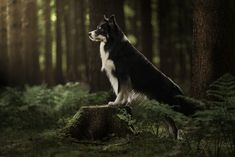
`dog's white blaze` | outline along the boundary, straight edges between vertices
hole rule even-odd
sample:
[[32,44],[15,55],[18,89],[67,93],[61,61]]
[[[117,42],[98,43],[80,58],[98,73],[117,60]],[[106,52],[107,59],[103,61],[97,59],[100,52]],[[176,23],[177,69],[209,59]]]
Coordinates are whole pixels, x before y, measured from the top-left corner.
[[101,71],[104,71],[105,70],[111,84],[114,91],[117,96],[118,92],[118,80],[112,73],[113,70],[115,70],[115,66],[113,61],[108,58],[109,57],[109,53],[104,51],[105,42],[101,42],[100,45],[100,53],[102,64]]
[[92,41],[96,41],[99,42],[99,41],[103,42],[107,42],[107,40],[105,36],[101,35],[96,35],[95,31],[92,31],[88,33],[91,33],[91,38],[89,35],[89,37]]

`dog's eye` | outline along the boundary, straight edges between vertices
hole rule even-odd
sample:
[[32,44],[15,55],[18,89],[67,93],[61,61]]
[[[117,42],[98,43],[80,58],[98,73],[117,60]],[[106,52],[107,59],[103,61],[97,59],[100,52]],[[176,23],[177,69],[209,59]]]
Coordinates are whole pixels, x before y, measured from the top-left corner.
[[99,27],[96,29],[100,30],[103,28]]

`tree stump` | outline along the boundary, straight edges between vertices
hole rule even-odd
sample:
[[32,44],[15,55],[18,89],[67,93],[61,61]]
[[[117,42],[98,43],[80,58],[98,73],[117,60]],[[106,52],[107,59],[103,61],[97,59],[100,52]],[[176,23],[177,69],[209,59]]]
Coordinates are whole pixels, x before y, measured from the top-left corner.
[[111,106],[107,105],[104,105],[100,106],[87,106],[81,107],[81,108],[74,116],[70,121],[64,130],[66,135],[68,135],[79,140],[101,140],[105,138],[110,137],[110,135],[114,136],[123,137],[133,133],[130,126],[126,120],[120,119],[119,115],[124,111],[128,112],[129,114],[131,110],[128,106],[118,108],[118,107]]

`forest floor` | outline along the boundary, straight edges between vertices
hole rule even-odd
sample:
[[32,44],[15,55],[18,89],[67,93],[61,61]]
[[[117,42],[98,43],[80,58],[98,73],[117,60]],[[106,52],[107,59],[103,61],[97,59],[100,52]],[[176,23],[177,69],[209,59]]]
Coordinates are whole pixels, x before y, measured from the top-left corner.
[[18,130],[20,131],[10,131],[1,133],[0,142],[0,156],[5,157],[45,157],[97,157],[108,157],[112,156],[125,157],[143,157],[162,156],[160,157],[169,156],[175,157],[180,156],[189,156],[185,150],[182,151],[183,146],[185,143],[179,141],[175,141],[168,138],[157,138],[150,134],[141,135],[137,135],[132,137],[126,138],[115,138],[111,140],[104,142],[98,142],[88,143],[84,142],[82,143],[78,143],[69,139],[62,139],[58,136],[54,130],[41,132]]
[[[114,137],[108,140],[91,142],[83,141],[77,141],[71,138],[62,136],[60,131],[70,122],[73,117],[82,106],[107,104],[111,97],[110,93],[104,92],[90,93],[78,83],[68,83],[64,85],[60,85],[50,88],[44,85],[30,87],[26,85],[24,89],[10,88],[5,88],[0,91],[0,157],[84,157],[162,157],[231,157],[235,157],[235,145],[234,141],[235,125],[235,78],[228,75],[226,75],[210,86],[213,87],[209,91],[214,97],[218,97],[220,101],[205,101],[209,107],[202,111],[196,113],[191,117],[186,117],[179,113],[172,110],[168,105],[159,103],[158,101],[147,100],[133,104],[131,116],[125,112],[117,117],[132,125],[135,134],[124,138],[120,138]],[[181,131],[180,140],[175,140],[169,137],[167,132],[162,122],[165,115],[172,117]]]
[[[79,83],[69,83],[63,86],[59,85],[51,88],[45,86],[25,87],[25,89],[7,88],[0,92],[0,157],[69,157],[81,156],[88,157],[101,157],[120,156],[124,157],[163,156],[183,156],[179,149],[185,144],[182,142],[173,140],[164,136],[157,135],[154,127],[160,115],[151,109],[145,112],[141,106],[133,108],[136,120],[132,122],[136,123],[136,130],[138,133],[129,137],[123,138],[119,138],[115,137],[105,141],[87,142],[80,142],[73,140],[75,139],[64,138],[59,134],[59,130],[64,128],[69,121],[80,108],[82,106],[87,105],[106,104],[110,96],[105,92],[91,94],[81,87]],[[146,102],[146,106],[151,107],[151,102]]]

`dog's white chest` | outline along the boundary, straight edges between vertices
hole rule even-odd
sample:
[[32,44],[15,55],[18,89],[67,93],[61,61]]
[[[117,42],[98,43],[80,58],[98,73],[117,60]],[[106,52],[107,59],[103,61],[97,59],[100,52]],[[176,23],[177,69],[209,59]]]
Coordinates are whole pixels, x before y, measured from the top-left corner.
[[104,71],[105,69],[106,74],[108,77],[111,84],[116,95],[118,94],[118,79],[114,76],[112,72],[115,71],[115,66],[113,61],[109,59],[109,52],[105,52],[104,48],[105,44],[106,43],[102,42],[100,44],[100,53],[102,64],[101,71]]

